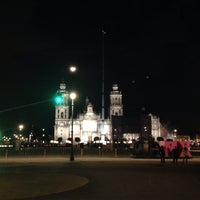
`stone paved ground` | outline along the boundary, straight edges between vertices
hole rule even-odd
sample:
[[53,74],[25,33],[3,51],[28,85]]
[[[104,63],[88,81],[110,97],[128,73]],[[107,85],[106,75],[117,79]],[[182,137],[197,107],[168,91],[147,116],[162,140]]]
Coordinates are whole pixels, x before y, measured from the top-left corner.
[[[91,163],[90,166],[94,165],[110,163],[115,163],[114,166],[118,163],[126,163],[135,165],[148,166],[152,168],[159,165],[159,159],[143,159],[127,158],[123,158],[85,157],[81,157],[75,158],[75,161],[70,161],[69,158],[61,157],[47,157],[43,158],[39,157],[19,158],[11,157],[13,158],[8,158],[0,159],[0,199],[4,200],[9,199],[19,199],[35,197],[43,195],[47,195],[69,191],[73,189],[81,187],[89,182],[88,178],[83,176],[75,175],[67,173],[59,169],[67,168],[66,167],[77,163],[81,165],[81,163]],[[189,160],[188,166],[194,167],[200,165],[200,158],[193,158]],[[165,161],[168,168],[175,166],[171,163],[171,159]],[[179,160],[179,166],[181,166],[181,160]],[[33,166],[40,166],[40,168],[36,168]],[[157,181],[159,182],[159,175]],[[173,180],[177,181],[176,179]]]

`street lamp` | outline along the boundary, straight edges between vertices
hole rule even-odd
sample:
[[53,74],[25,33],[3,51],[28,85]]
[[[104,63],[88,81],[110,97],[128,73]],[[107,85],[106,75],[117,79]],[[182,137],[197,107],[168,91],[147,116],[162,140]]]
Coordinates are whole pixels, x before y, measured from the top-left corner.
[[70,161],[73,161],[74,159],[73,143],[73,122],[74,108],[74,100],[76,97],[76,93],[72,92],[74,93],[70,93],[71,103],[71,148],[70,157]]
[[24,127],[24,125],[20,124],[19,127],[19,131],[23,131],[22,130]]
[[21,133],[24,128],[24,126],[25,125],[21,124],[18,126],[19,132],[18,130],[18,134],[16,134],[15,138],[16,136],[15,145],[16,150],[20,150],[21,142],[22,138],[22,134]]
[[19,137],[21,141],[22,135],[22,133],[21,133],[24,128],[24,126],[25,125],[21,124],[17,127],[19,128]]
[[179,130],[175,129],[173,131],[173,140],[175,140],[177,136],[177,131]]
[[76,66],[70,66],[69,70],[73,73],[74,72],[77,70]]

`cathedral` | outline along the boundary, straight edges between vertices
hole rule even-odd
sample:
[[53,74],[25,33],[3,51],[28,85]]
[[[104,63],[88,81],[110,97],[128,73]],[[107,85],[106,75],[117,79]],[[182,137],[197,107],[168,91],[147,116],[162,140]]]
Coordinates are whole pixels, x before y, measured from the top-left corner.
[[71,103],[68,91],[67,91],[65,83],[61,83],[57,94],[61,95],[63,100],[57,104],[56,103],[55,110],[55,117],[54,136],[54,140],[61,138],[63,143],[70,139],[73,126],[73,139],[79,138],[82,143],[89,143],[93,142],[96,138],[101,138],[101,142],[106,143],[106,141],[112,141],[112,130],[111,115],[119,116],[123,116],[123,111],[122,96],[121,91],[118,90],[118,85],[113,83],[112,90],[110,93],[110,105],[109,112],[110,117],[107,119],[102,119],[100,114],[96,114],[93,109],[93,106],[91,102],[87,101],[86,109],[85,113],[79,114],[76,119],[73,119],[73,123],[70,115]]
[[[106,119],[102,119],[101,115],[94,112],[92,103],[87,100],[86,110],[84,113],[80,114],[74,120],[71,116],[71,111],[72,107],[71,102],[70,95],[67,90],[65,83],[60,83],[60,87],[57,93],[61,96],[62,100],[58,102],[55,106],[55,115],[54,136],[54,140],[58,141],[59,139],[63,144],[69,142],[72,137],[72,130],[73,132],[73,141],[78,141],[82,143],[90,143],[100,139],[103,144],[105,144],[108,142],[112,142],[113,140],[115,130],[117,130],[119,125],[115,126],[113,120],[114,118],[121,119],[123,118],[123,112],[122,93],[119,89],[117,84],[113,84],[110,94],[109,117]],[[160,122],[159,118],[149,114],[147,119],[150,119],[150,123],[144,123],[141,125],[143,130],[136,133],[130,130],[124,132],[120,132],[121,138],[125,138],[128,140],[137,139],[136,136],[138,137],[141,134],[145,135],[145,133],[151,134],[155,137],[160,137]],[[121,126],[119,129],[122,130]]]

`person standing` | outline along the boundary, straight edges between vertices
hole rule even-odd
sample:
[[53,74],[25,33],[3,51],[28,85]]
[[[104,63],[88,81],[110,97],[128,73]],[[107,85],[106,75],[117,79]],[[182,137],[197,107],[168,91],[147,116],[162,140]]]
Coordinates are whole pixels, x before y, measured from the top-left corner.
[[184,147],[183,152],[183,165],[184,163],[187,164],[188,162],[188,148],[186,147]]
[[176,145],[172,151],[173,159],[173,163],[177,164],[178,162],[178,160],[179,154],[178,149]]
[[161,163],[165,163],[165,151],[164,146],[161,146],[160,149],[160,158],[161,160],[160,161]]

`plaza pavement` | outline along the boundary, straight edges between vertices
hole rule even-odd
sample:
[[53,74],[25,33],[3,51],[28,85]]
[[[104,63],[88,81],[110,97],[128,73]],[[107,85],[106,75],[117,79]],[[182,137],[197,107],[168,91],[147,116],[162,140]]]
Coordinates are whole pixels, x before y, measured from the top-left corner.
[[[72,190],[83,186],[88,183],[88,179],[85,177],[77,176],[69,174],[49,174],[47,173],[38,175],[37,172],[31,171],[28,173],[16,173],[13,171],[10,173],[4,170],[10,167],[14,167],[19,168],[24,166],[39,165],[53,164],[58,165],[62,165],[65,163],[91,162],[127,162],[135,164],[144,164],[148,163],[151,164],[160,163],[159,159],[142,158],[122,157],[76,157],[74,161],[70,161],[68,157],[59,157],[30,157],[24,158],[14,157],[4,158],[0,158],[0,175],[0,199],[5,200],[11,199],[9,200],[28,198],[39,196],[41,195],[41,190],[30,190],[35,185],[42,185],[42,195],[47,195],[53,193],[57,193]],[[188,164],[189,165],[193,165],[200,164],[200,158],[190,158]],[[166,165],[174,166],[171,163],[171,159],[166,159]],[[53,181],[49,181],[49,176]],[[178,162],[182,162],[181,158]],[[18,189],[23,187],[23,190]]]

